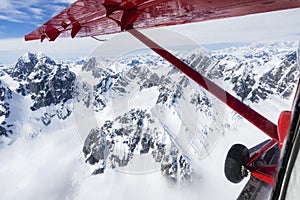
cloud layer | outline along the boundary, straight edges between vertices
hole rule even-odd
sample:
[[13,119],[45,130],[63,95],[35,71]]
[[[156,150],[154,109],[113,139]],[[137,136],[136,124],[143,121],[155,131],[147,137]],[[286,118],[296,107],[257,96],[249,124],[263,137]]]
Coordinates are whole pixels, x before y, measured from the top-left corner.
[[226,42],[253,42],[285,40],[300,40],[300,8],[296,9],[292,9],[280,11],[258,14],[249,15],[240,17],[229,18],[209,21],[193,24],[189,24],[173,27],[172,30],[180,32],[192,38],[199,43],[204,44]]

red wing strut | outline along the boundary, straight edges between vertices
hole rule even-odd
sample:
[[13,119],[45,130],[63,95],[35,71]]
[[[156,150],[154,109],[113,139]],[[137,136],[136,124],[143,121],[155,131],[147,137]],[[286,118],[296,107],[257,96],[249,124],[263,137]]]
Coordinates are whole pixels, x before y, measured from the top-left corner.
[[128,30],[128,32],[138,39],[148,47],[150,48],[159,55],[165,59],[182,72],[205,89],[231,108],[250,122],[269,136],[276,141],[279,141],[279,137],[277,131],[277,126],[273,123],[240,101],[211,81],[190,67],[182,61],[157,44],[135,29]]

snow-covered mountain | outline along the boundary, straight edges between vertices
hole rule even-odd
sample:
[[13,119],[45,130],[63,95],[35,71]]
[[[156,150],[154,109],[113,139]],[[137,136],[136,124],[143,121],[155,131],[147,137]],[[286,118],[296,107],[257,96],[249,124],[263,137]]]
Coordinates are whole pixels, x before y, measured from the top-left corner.
[[[141,173],[160,172],[163,177],[178,185],[188,185],[201,176],[199,169],[200,161],[206,158],[212,151],[221,137],[241,119],[211,95],[185,76],[163,59],[150,52],[145,51],[141,54],[136,53],[122,56],[117,59],[101,58],[91,58],[72,63],[58,63],[43,54],[28,53],[21,57],[14,66],[1,66],[0,71],[0,117],[1,121],[0,130],[0,151],[15,145],[20,137],[36,140],[40,135],[75,127],[82,142],[82,156],[94,175],[110,173],[111,170],[132,174]],[[297,45],[294,41],[268,44],[254,44],[249,46],[228,48],[216,51],[197,49],[191,52],[173,52],[196,70],[219,85],[250,106],[259,111],[261,105],[273,101],[277,108],[271,110],[268,116],[272,116],[271,120],[276,121],[277,114],[283,109],[289,109],[292,97],[299,74],[296,51]]]
[[0,82],[0,102],[1,100],[0,107],[0,117],[1,121],[0,130],[0,136],[9,138],[13,134],[11,129],[9,128],[13,125],[7,123],[5,120],[5,119],[9,118],[11,112],[9,102],[12,97],[11,93],[13,92],[6,86],[1,83],[3,82]]
[[[214,146],[212,142],[219,134],[220,127],[210,127],[211,123],[216,120],[216,112],[212,107],[212,102],[204,91],[190,83],[188,79],[163,60],[152,54],[147,54],[116,60],[111,64],[113,68],[101,67],[95,58],[88,60],[82,68],[84,72],[77,75],[83,79],[88,71],[95,80],[95,85],[84,81],[80,83],[81,92],[79,100],[86,106],[94,110],[101,122],[98,127],[93,127],[86,139],[84,145],[84,152],[90,164],[98,164],[99,166],[94,173],[104,172],[105,167],[118,167],[120,171],[140,156],[150,155],[153,162],[160,163],[160,168],[154,163],[153,169],[137,169],[144,171],[161,169],[162,173],[173,180],[191,178],[192,168],[186,152],[192,141],[197,142],[199,156],[205,156],[205,151],[210,151],[210,146]],[[102,112],[113,113],[111,120],[101,118]],[[207,132],[210,128],[212,133],[208,136]],[[128,172],[137,172],[127,169]],[[199,119],[205,119],[201,123]],[[200,124],[204,127],[199,128]]]
[[257,103],[261,100],[265,100],[272,95],[276,95],[285,98],[289,98],[293,92],[294,86],[298,79],[299,70],[296,64],[297,60],[297,53],[296,55],[297,44],[292,42],[287,42],[283,43],[261,44],[255,44],[244,47],[234,47],[223,50],[209,52],[211,59],[215,61],[210,67],[204,68],[198,64],[198,60],[197,52],[192,54],[190,64],[195,67],[203,74],[207,77],[214,80],[222,80],[222,84],[226,85],[228,89],[232,91],[243,101],[248,101]]
[[69,70],[68,66],[57,64],[50,58],[42,54],[28,53],[21,57],[20,57],[15,65],[11,67],[6,67],[2,68],[1,85],[1,101],[2,113],[1,111],[2,122],[1,127],[3,135],[8,137],[2,137],[0,141],[5,140],[7,144],[12,140],[16,139],[17,135],[23,135],[24,133],[31,137],[34,137],[42,132],[42,130],[49,129],[47,126],[51,123],[52,118],[56,117],[58,119],[65,120],[71,113],[73,108],[72,104],[76,75]]
[[50,106],[52,104],[56,105],[62,103],[62,104],[73,98],[74,88],[76,76],[73,72],[70,71],[68,67],[60,64],[56,64],[53,60],[46,56],[42,55],[36,55],[29,52],[19,59],[17,63],[10,74],[13,79],[20,82],[20,87],[15,91],[25,96],[29,93],[31,98],[34,102],[31,108],[33,111],[38,109],[42,107]]

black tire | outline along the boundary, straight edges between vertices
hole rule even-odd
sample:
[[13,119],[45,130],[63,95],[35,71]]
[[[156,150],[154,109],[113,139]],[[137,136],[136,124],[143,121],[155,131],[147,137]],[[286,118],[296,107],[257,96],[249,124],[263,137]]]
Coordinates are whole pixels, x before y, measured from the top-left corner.
[[234,144],[230,149],[228,152],[225,162],[224,170],[226,178],[231,182],[234,183],[238,183],[242,181],[245,176],[247,176],[247,172],[246,174],[244,170],[243,172],[243,168],[249,159],[249,150],[248,148],[241,144]]

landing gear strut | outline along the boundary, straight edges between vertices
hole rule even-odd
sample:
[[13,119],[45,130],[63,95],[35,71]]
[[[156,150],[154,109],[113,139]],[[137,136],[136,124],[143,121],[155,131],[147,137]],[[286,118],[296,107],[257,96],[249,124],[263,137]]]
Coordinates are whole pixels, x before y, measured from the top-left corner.
[[252,177],[258,178],[258,179],[271,185],[274,185],[278,164],[280,153],[280,147],[277,141],[271,140],[267,140],[254,147],[249,150],[248,148],[241,144],[234,144],[230,149],[228,153],[225,161],[225,165],[224,169],[226,178],[233,183],[238,183],[242,181],[250,172]]

